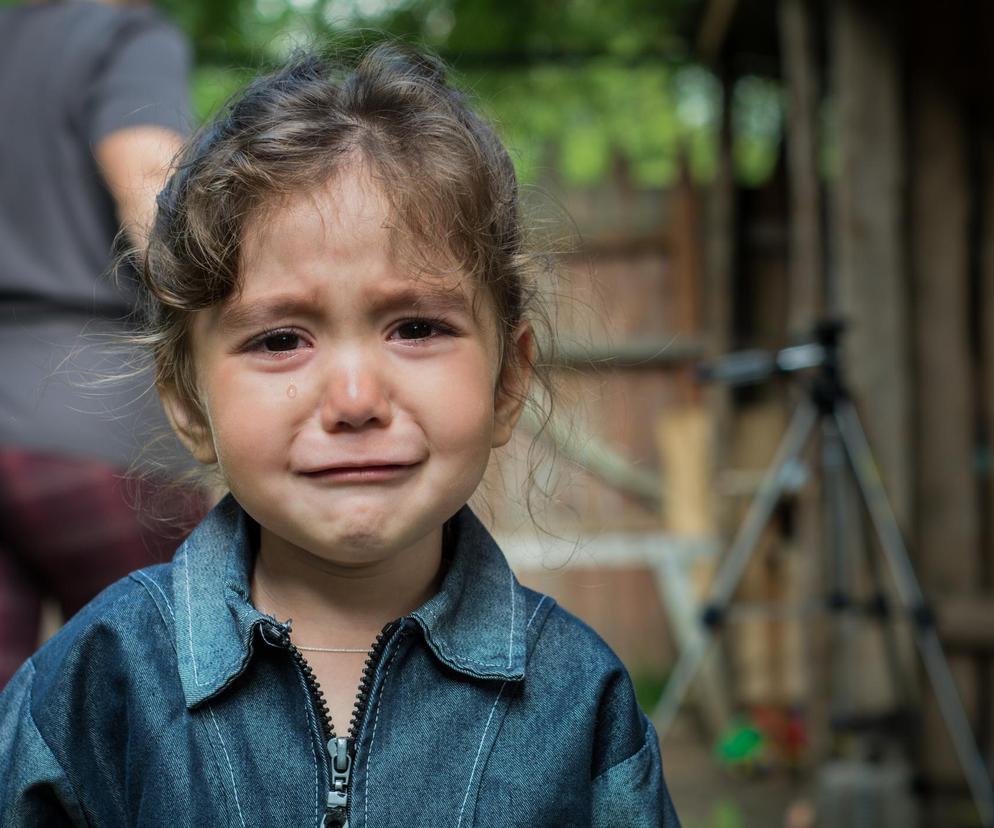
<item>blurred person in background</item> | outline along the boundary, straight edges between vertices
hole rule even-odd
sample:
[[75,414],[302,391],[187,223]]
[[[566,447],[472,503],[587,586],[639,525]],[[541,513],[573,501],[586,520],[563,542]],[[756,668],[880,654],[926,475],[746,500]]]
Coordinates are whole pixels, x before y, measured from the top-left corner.
[[92,334],[104,340],[122,330],[133,305],[129,276],[113,278],[116,237],[140,249],[169,166],[191,124],[188,94],[189,48],[182,34],[145,3],[65,1],[30,3],[0,10],[0,363],[0,689],[37,646],[43,600],[55,600],[66,619],[104,587],[136,568],[167,558],[176,546],[175,534],[145,526],[130,503],[124,475],[162,414],[147,377],[98,390],[85,380],[112,371],[106,349],[86,345]]

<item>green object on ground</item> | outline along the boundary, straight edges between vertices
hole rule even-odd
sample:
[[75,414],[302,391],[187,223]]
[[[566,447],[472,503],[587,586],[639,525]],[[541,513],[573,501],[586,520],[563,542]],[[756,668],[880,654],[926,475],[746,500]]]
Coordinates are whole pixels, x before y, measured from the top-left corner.
[[716,758],[724,766],[735,766],[760,762],[765,758],[766,746],[763,734],[754,726],[745,720],[737,719],[732,722],[716,746]]

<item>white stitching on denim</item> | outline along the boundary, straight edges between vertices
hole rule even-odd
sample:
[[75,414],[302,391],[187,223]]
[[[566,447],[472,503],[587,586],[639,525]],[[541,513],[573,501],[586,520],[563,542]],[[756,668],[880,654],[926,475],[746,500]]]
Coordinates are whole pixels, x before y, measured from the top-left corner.
[[526,626],[526,629],[529,629],[537,614],[539,609],[545,601],[548,596],[542,595]]
[[[314,761],[314,773],[315,795],[315,824],[320,826],[322,821],[320,812],[321,798],[319,771],[319,761],[312,738],[311,742],[312,754]],[[299,669],[295,669],[297,676],[305,697],[305,707],[311,727],[320,733],[320,727],[317,722],[313,709],[311,698],[311,693]]]
[[514,635],[515,607],[515,581],[513,572],[509,568],[511,599],[511,612],[509,640],[508,659],[508,668],[510,668],[513,662],[512,658]]
[[500,668],[502,665],[496,663],[492,661],[482,662],[452,654],[451,652],[441,647],[438,648],[446,653],[446,657],[455,662],[462,664],[472,664],[483,667],[490,668],[491,670]]
[[463,815],[472,786],[475,773],[479,760],[494,713],[504,690],[508,682],[503,682],[493,705],[486,723],[476,755],[464,798],[460,810],[456,828],[462,825]]
[[246,824],[241,809],[232,764],[212,706],[208,704],[207,708],[210,714],[221,745],[228,768],[234,794],[236,808],[242,828],[245,828]]
[[151,578],[145,573],[139,570],[133,573],[134,576],[140,578],[143,583],[149,584],[155,588],[163,598],[163,601],[170,615],[175,622],[175,615],[169,602],[164,592],[155,580]]
[[368,824],[368,799],[369,767],[370,759],[372,755],[378,720],[383,698],[383,688],[389,675],[390,671],[400,649],[398,645],[395,649],[384,673],[383,679],[380,684],[380,691],[375,714],[373,727],[370,738],[369,747],[367,751],[364,784],[363,807],[364,824]]
[[186,601],[186,606],[188,618],[187,628],[191,659],[193,664],[195,684],[199,687],[204,686],[207,682],[201,683],[199,679],[198,667],[195,656],[192,634],[192,615],[190,593],[189,568],[189,557],[188,553],[184,553],[183,564],[185,581]]
[[[492,661],[479,661],[454,654],[439,642],[431,638],[432,645],[444,658],[453,662],[458,665],[474,665],[492,670],[498,669],[498,664]],[[530,628],[541,607],[549,596],[542,594],[526,626],[526,630]],[[508,667],[512,666],[513,662],[510,657],[510,647],[509,650],[509,656]],[[513,620],[512,622],[512,644],[513,642]]]

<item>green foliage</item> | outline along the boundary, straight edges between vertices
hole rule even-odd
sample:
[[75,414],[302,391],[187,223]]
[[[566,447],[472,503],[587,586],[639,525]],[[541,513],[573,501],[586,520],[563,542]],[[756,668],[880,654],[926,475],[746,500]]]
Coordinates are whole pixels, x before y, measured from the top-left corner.
[[631,673],[637,700],[640,706],[646,714],[650,715],[662,696],[668,678],[668,674],[642,670]]
[[641,0],[610,4],[588,0],[554,0],[544,3],[483,0],[352,0],[340,4],[315,0],[256,0],[250,8],[244,0],[226,0],[211,16],[181,0],[168,0],[177,19],[195,40],[201,60],[195,84],[196,111],[202,118],[238,84],[239,76],[223,68],[225,49],[240,63],[261,66],[281,59],[291,47],[330,36],[347,47],[389,36],[425,44],[443,54],[454,66],[464,87],[472,90],[501,129],[514,154],[523,181],[551,176],[577,187],[594,186],[611,170],[622,166],[637,185],[659,187],[672,181],[684,156],[697,177],[706,178],[714,168],[717,85],[708,74],[677,59],[684,49],[673,33],[673,19],[685,3],[651,3]]
[[203,121],[212,116],[225,101],[248,81],[253,74],[253,70],[245,70],[208,64],[196,67],[193,73],[191,95],[194,114],[198,121]]
[[598,0],[467,0],[402,0],[379,4],[387,7],[382,14],[365,16],[360,22],[383,27],[392,32],[415,37],[443,50],[472,55],[491,54],[520,55],[605,53],[620,57],[631,57],[649,52],[659,55],[684,49],[674,33],[674,23],[692,4],[682,0],[619,0],[609,3]]
[[[622,169],[636,186],[661,187],[671,183],[684,162],[696,179],[707,180],[715,169],[721,91],[710,72],[693,63],[680,33],[693,30],[687,19],[700,0],[435,0],[162,0],[157,4],[192,38],[197,62],[193,82],[194,110],[204,119],[253,72],[281,61],[296,47],[331,42],[349,48],[391,36],[435,49],[453,66],[462,85],[472,91],[500,127],[525,182],[551,178],[573,187],[592,187],[614,171]],[[736,84],[732,106],[736,138],[734,152],[739,178],[750,185],[763,181],[773,169],[778,153],[783,117],[779,90],[771,81],[749,77]]]
[[732,126],[734,138],[733,153],[737,175],[742,182],[748,185],[756,185],[763,182],[772,172],[778,158],[784,119],[784,108],[782,92],[778,84],[772,80],[746,75],[735,83],[732,96]]
[[[469,76],[471,84],[500,122],[511,145],[529,149],[519,156],[519,171],[526,180],[551,172],[573,187],[593,185],[620,164],[636,184],[662,187],[672,182],[683,158],[697,179],[709,179],[715,168],[721,91],[714,76],[688,59],[688,49],[676,33],[692,28],[686,25],[688,13],[700,4],[692,0],[545,0],[379,0],[381,12],[355,21],[433,46]],[[778,157],[783,118],[780,90],[772,81],[749,76],[736,85],[733,107],[736,170],[743,183],[757,185],[770,175]]]
[[390,36],[429,46],[454,65],[462,85],[471,90],[498,124],[516,159],[520,175],[525,182],[551,176],[570,186],[594,186],[613,169],[624,168],[636,185],[658,187],[672,181],[684,156],[696,176],[706,178],[714,167],[717,86],[706,73],[689,65],[675,26],[692,0],[626,0],[609,4],[594,0],[548,0],[542,3],[518,0],[219,0],[205,5],[186,0],[164,0],[161,7],[191,36],[199,60],[194,79],[194,111],[203,119],[244,81],[246,68],[271,66],[295,47],[328,40],[349,48]]
[[[716,151],[717,83],[706,73],[666,64],[643,64],[627,67],[605,59],[589,60],[580,71],[557,64],[542,64],[527,70],[476,77],[473,86],[503,129],[511,146],[533,146],[532,159],[541,159],[568,185],[582,187],[596,184],[613,168],[622,165],[637,185],[654,187],[665,186],[674,180],[683,156],[697,178],[708,178],[715,167]],[[527,181],[542,172],[524,164],[518,170]],[[691,96],[702,100],[697,108],[685,105]]]

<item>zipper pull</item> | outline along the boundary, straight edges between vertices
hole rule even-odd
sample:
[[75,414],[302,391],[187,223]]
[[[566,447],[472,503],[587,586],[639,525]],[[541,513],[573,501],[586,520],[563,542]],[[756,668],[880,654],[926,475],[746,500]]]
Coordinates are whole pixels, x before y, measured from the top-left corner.
[[348,828],[347,812],[348,804],[348,789],[350,778],[352,759],[349,748],[349,739],[341,737],[335,737],[328,741],[327,748],[331,759],[330,768],[330,788],[328,792],[325,818],[323,824],[324,828]]

